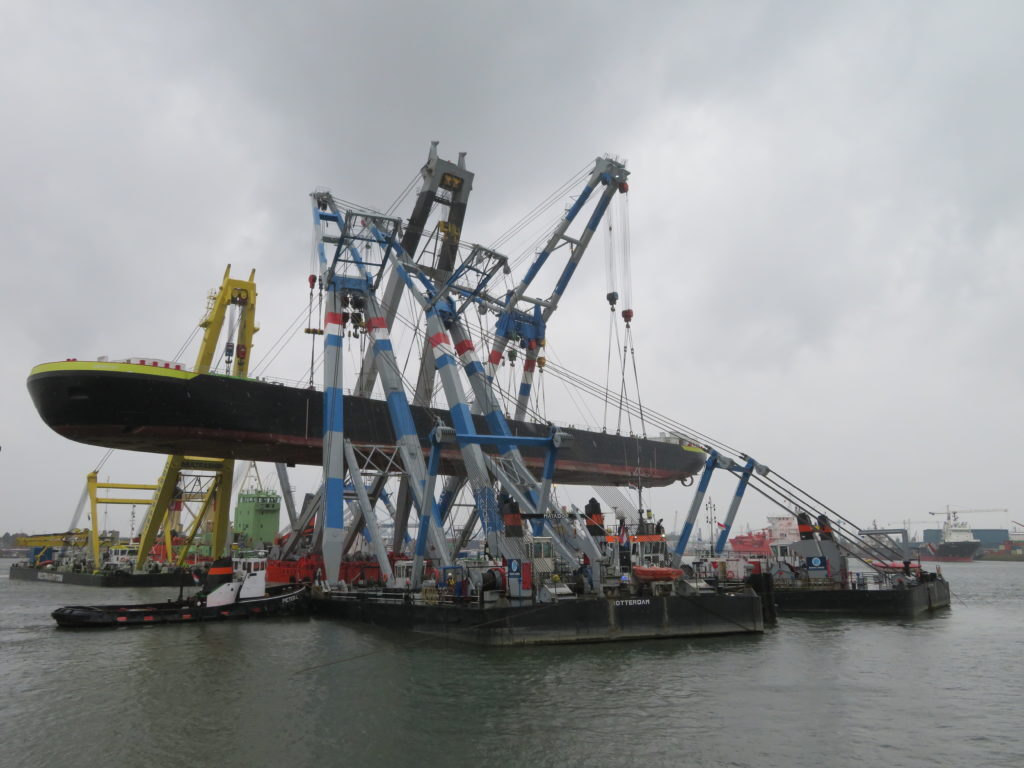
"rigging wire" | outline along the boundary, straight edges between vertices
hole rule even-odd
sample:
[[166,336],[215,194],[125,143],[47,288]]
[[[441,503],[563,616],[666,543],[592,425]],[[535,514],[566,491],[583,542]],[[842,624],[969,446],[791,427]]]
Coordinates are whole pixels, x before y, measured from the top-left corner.
[[93,471],[98,473],[104,465],[114,452],[114,449],[108,449],[98,463]]
[[[313,388],[314,382],[314,373],[316,357],[317,338],[317,334],[311,334],[310,357],[309,386]],[[309,303],[309,317],[308,328],[313,330],[312,315],[314,292],[314,282],[311,278],[310,282]],[[323,294],[322,286],[318,293],[318,318],[323,316],[322,310]]]
[[576,187],[583,179],[587,178],[594,163],[588,163],[536,205],[502,234],[495,239],[489,247],[492,250],[498,250],[541,216],[554,205],[563,200],[570,190]]
[[[632,420],[629,418],[632,414],[632,409],[625,409],[623,405],[626,398],[626,342],[623,338],[621,349],[619,353],[619,360],[620,376],[618,406],[618,418],[616,434],[621,434],[622,422],[624,412],[627,417],[627,425],[629,429],[629,433],[632,434]],[[619,338],[619,332],[617,324],[616,326],[616,338],[617,342]]]
[[587,406],[586,401],[582,399],[576,389],[568,385],[564,380],[560,380],[567,395],[576,407],[578,411],[584,419],[590,418],[589,422],[585,421],[586,424],[597,424],[596,418]]
[[610,390],[609,386],[610,382],[611,362],[612,364],[613,333],[615,326],[615,320],[614,305],[611,306],[608,334],[608,343],[606,363],[606,374],[603,399],[604,409],[602,423],[602,430],[607,431],[608,408],[610,403],[609,394]]
[[306,309],[303,307],[291,322],[267,350],[262,357],[258,366],[254,366],[253,375],[258,377],[265,375],[268,368],[274,362],[284,349],[294,334],[296,329],[300,326]]
[[205,312],[199,323],[201,324],[196,324],[191,333],[175,354],[172,360],[179,361],[186,351],[188,347],[192,344],[200,330],[202,321],[205,320],[206,314]]
[[634,378],[634,385],[636,389],[636,399],[638,412],[640,421],[641,435],[646,438],[647,437],[643,406],[641,398],[638,373],[636,363],[636,359],[631,324],[627,322],[626,327],[626,334],[629,344],[629,350],[632,363]]
[[406,199],[422,177],[421,173],[417,172],[412,178],[403,190],[391,205],[384,212],[386,216],[391,216]]
[[[784,476],[772,471],[768,476],[752,475],[749,482],[761,494],[788,513],[793,514],[793,507],[810,512],[827,513],[836,530],[851,539],[860,540],[841,526],[842,522],[854,530],[859,527]],[[744,453],[722,442],[709,438],[703,434],[650,409],[643,409],[641,404],[624,399],[624,408],[639,416],[643,414],[652,424],[673,433],[687,435],[686,439],[706,450],[713,448],[724,454],[745,457]],[[574,388],[592,395],[607,396],[607,390],[601,393],[601,388],[583,377],[549,363],[548,369],[567,386],[567,392]]]

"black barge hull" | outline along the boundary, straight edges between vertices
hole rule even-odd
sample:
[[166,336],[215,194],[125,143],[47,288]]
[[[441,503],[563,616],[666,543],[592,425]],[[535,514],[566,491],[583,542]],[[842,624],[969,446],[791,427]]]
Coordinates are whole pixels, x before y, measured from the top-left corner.
[[902,588],[874,590],[788,588],[775,583],[774,598],[779,615],[810,614],[824,614],[903,618],[911,618],[936,609],[950,607],[950,591],[948,581],[937,579]]
[[54,610],[51,615],[60,628],[93,628],[187,623],[248,618],[305,612],[308,608],[308,589],[304,586],[287,585],[269,589],[266,596],[258,598],[249,598],[221,606],[208,606],[189,600],[125,606],[114,605],[100,606],[67,606]]
[[93,573],[55,570],[51,570],[20,564],[10,566],[9,577],[14,580],[59,583],[81,586],[110,587],[162,587],[195,586],[191,572],[131,573],[122,572],[104,573]]
[[[322,465],[323,393],[314,389],[290,387],[268,382],[125,363],[67,361],[36,366],[26,382],[36,410],[49,427],[66,438],[99,447],[169,454],[314,465]],[[590,485],[623,485],[640,479],[645,486],[664,486],[699,473],[707,456],[698,448],[659,441],[570,428],[575,438],[573,445],[559,452],[554,482]],[[386,402],[374,399],[345,396],[344,435],[359,447],[392,446],[396,442]],[[431,450],[426,437],[438,420],[450,425],[448,411],[413,406],[413,419],[426,456]],[[464,475],[465,471],[457,447],[442,452],[441,474]],[[516,435],[547,438],[550,428],[543,424],[512,421],[509,426]],[[546,454],[543,448],[523,448],[525,462],[540,474]],[[478,433],[489,433],[482,416],[475,419]],[[483,445],[485,452],[496,452],[492,446]]]
[[481,607],[478,603],[429,605],[396,600],[389,601],[353,594],[313,597],[313,609],[317,614],[460,642],[488,646],[512,646],[591,643],[649,639],[764,633],[761,597],[752,592],[745,593],[578,599],[536,605]]

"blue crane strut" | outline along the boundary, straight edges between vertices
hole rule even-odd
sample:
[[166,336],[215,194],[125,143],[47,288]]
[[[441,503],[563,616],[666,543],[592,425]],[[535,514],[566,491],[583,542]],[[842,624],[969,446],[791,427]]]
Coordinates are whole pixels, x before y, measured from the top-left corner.
[[[390,497],[386,490],[381,489],[378,496],[380,501],[384,503],[390,514],[394,518],[393,506],[390,500]],[[365,540],[372,543],[373,539],[373,533],[364,528],[361,533]],[[406,531],[403,537],[405,543],[411,543],[412,539]],[[438,502],[443,511],[445,507],[445,502],[443,498]],[[348,485],[345,489],[348,490]]]
[[[492,378],[511,338],[516,337],[520,346],[526,349],[527,354],[517,400],[515,418],[522,419],[528,403],[536,361],[545,338],[547,321],[555,310],[615,192],[628,192],[628,173],[623,164],[610,158],[597,158],[592,172],[579,196],[556,226],[543,249],[538,254],[521,281],[507,296],[497,324],[487,365],[487,377]],[[517,305],[552,253],[564,241],[575,246],[568,261],[564,267],[549,298],[545,300],[529,299],[535,304],[530,314],[518,309]],[[575,240],[565,234],[599,184],[605,187],[579,239]]]
[[[449,406],[449,411],[457,434],[468,436],[476,434],[472,413],[456,370],[456,361],[460,361],[473,389],[477,406],[482,412],[490,434],[479,441],[464,439],[459,443],[482,526],[489,546],[506,557],[520,557],[522,552],[511,548],[515,545],[500,535],[503,529],[486,459],[479,443],[494,444],[502,455],[512,461],[523,478],[532,478],[518,450],[518,445],[494,395],[492,385],[476,355],[475,346],[463,326],[457,309],[443,291],[438,291],[427,277],[417,269],[398,243],[384,235],[370,223],[369,229],[382,245],[394,255],[393,268],[399,272],[426,315],[428,340],[434,350],[435,362]],[[548,493],[543,483],[539,492],[528,483],[524,489],[521,484],[499,475],[502,482],[521,504],[542,515],[548,505]],[[549,530],[552,540],[566,558],[573,558],[575,554],[545,516],[541,517],[541,525]],[[600,559],[600,552],[591,537],[583,537],[583,548],[594,563]]]
[[673,553],[673,565],[678,566],[693,531],[700,508],[709,486],[715,469],[723,469],[737,475],[739,479],[727,513],[726,519],[714,547],[715,554],[719,554],[723,551],[750,478],[754,472],[760,475],[767,475],[769,471],[768,467],[758,463],[753,458],[744,457],[747,461],[742,465],[712,449],[708,455],[703,472],[699,481],[678,542]]
[[[555,309],[615,191],[627,191],[625,167],[607,158],[599,158],[587,186],[563,219],[519,286],[507,297],[495,344],[503,348],[514,327],[524,332],[531,341],[532,361],[536,360],[538,345],[543,340],[545,321]],[[436,326],[430,336],[435,348],[435,361],[448,397],[454,424],[463,423],[474,429],[461,387],[453,387],[451,377],[445,382],[445,368],[457,358],[443,348],[451,343],[444,333],[444,325],[452,326],[456,348],[473,386],[477,405],[484,407],[485,418],[494,435],[512,435],[490,388],[490,378],[477,360],[470,340],[459,326],[457,310],[446,298],[443,304],[446,323],[442,323],[435,308],[442,296],[421,273],[417,273],[427,296],[433,295],[433,301],[425,302],[420,291],[412,290],[428,315],[428,324]],[[330,575],[334,573],[334,558],[340,563],[343,522],[344,472],[344,450],[334,444],[343,445],[343,396],[340,390],[340,353],[344,326],[325,335],[325,508],[325,564]],[[333,261],[328,268],[322,236],[317,243],[324,284],[336,298],[340,290],[363,294],[371,304],[375,302],[372,280],[352,243],[353,214],[343,216],[336,208],[327,213],[314,204],[314,223],[319,233],[323,221],[333,222],[341,231]],[[547,302],[536,302],[532,318],[517,310],[516,304],[554,249],[562,239],[577,245]],[[389,411],[402,455],[409,453],[416,436],[406,397],[396,377],[391,377],[390,387],[385,383]],[[476,450],[477,482],[474,490],[485,531],[496,532],[501,528],[492,487],[483,487],[480,481],[486,474],[478,444]],[[376,322],[382,313],[374,310],[367,322],[377,369],[394,361],[386,326]],[[407,287],[414,287],[409,275],[399,265],[412,266],[394,235],[399,226],[396,221],[389,237],[371,225],[374,238],[385,250],[380,266],[394,253],[394,263]],[[575,241],[564,234],[599,182],[607,186],[579,241]],[[419,496],[417,508],[423,521],[425,512],[436,519],[426,529],[440,531],[438,505],[423,495],[427,482],[425,466],[422,474],[412,470],[414,496]],[[362,280],[336,275],[336,267],[347,247],[362,275]],[[526,409],[533,369],[532,363],[524,373],[517,410]],[[511,455],[529,478],[514,442],[498,447],[503,455]],[[539,495],[532,487],[526,490],[536,509],[541,497],[547,498],[546,485]],[[463,306],[478,300],[490,275],[486,276]],[[328,304],[334,320],[342,316],[337,301]],[[470,441],[459,444],[464,455],[473,452]],[[590,540],[591,558],[596,561],[599,551]],[[559,543],[562,537],[554,535],[552,539]]]
[[[550,490],[556,464],[557,451],[561,448],[570,446],[573,438],[571,434],[553,427],[548,437],[532,437],[481,435],[477,433],[459,433],[449,427],[438,425],[430,433],[431,451],[427,466],[428,470],[428,488],[433,488],[439,469],[442,445],[456,443],[461,447],[468,445],[492,445],[496,447],[511,446],[517,447],[534,446],[547,448],[542,484],[536,509],[545,509],[548,505]],[[422,570],[422,560],[425,555],[427,535],[425,525],[421,525],[416,544],[413,574],[419,574]]]
[[[332,261],[328,264],[322,238],[318,238],[318,249],[322,270],[322,282],[328,293],[328,306],[325,318],[324,409],[324,475],[325,493],[324,533],[322,546],[327,580],[334,584],[337,580],[341,562],[344,535],[345,453],[343,416],[342,361],[341,353],[344,334],[342,294],[360,295],[365,303],[367,333],[371,339],[375,362],[386,397],[389,415],[405,470],[410,476],[413,502],[421,518],[437,513],[435,501],[425,495],[426,467],[384,317],[376,297],[368,267],[355,248],[345,244],[353,239],[351,218],[320,210],[314,201],[313,211],[315,226],[319,233],[322,220],[337,224],[342,232]],[[357,466],[349,466],[349,473],[366,520],[372,517]],[[451,563],[441,526],[427,526],[443,566]],[[358,277],[338,274],[338,266],[345,252],[351,253]],[[377,540],[377,557],[383,573],[390,574],[390,566],[378,535]]]
[[[447,218],[438,221],[438,230],[443,236],[441,247],[434,255],[436,260],[435,266],[442,274],[450,269],[457,250],[474,176],[465,166],[465,153],[460,153],[456,163],[440,158],[437,153],[438,141],[432,141],[427,161],[421,170],[422,185],[401,238],[402,247],[409,253],[416,253],[432,210],[438,205],[448,207]],[[406,476],[400,484],[396,500],[395,526],[392,544],[397,551],[407,539],[406,530],[411,503],[410,499],[409,480]],[[388,276],[381,297],[381,304],[387,311],[385,316],[390,331],[406,285],[394,270]],[[427,405],[433,385],[435,370],[428,350],[424,350],[415,392],[412,396],[414,405]],[[366,397],[371,395],[377,375],[373,362],[373,349],[367,349],[364,354],[362,366],[355,385],[355,394]],[[323,201],[337,214],[337,207],[331,197],[321,197]],[[445,487],[446,492],[457,487],[450,481]],[[474,250],[475,255],[485,250],[477,246]]]

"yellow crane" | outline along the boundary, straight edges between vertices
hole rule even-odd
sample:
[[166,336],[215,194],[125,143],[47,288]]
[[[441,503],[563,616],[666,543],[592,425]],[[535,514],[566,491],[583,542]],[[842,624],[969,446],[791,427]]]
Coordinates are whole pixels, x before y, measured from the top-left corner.
[[81,549],[89,545],[91,538],[91,533],[89,529],[79,529],[74,528],[65,532],[41,534],[16,537],[15,542],[17,547],[24,547],[39,548],[40,551],[36,554],[35,561],[36,566],[48,549],[68,548]]
[[[179,523],[175,518],[177,511],[171,508],[182,471],[204,471],[212,473],[213,478],[186,535],[186,542],[178,553],[177,562],[183,564],[200,526],[209,515],[213,518],[212,551],[216,557],[224,552],[230,525],[229,514],[234,461],[227,459],[170,455],[167,459],[153,500],[141,529],[136,569],[141,570],[147,559],[159,532],[163,532],[168,562],[173,558],[173,531]],[[251,271],[248,280],[231,279],[229,263],[218,291],[210,295],[206,314],[199,325],[204,331],[194,370],[198,373],[210,372],[229,308],[235,308],[237,312],[233,339],[229,330],[224,352],[233,377],[247,377],[254,334],[259,330],[255,320],[256,297],[255,270]]]
[[89,529],[74,529],[66,532],[41,534],[15,537],[15,542],[17,547],[55,547],[68,546],[81,547],[87,545],[89,538]]

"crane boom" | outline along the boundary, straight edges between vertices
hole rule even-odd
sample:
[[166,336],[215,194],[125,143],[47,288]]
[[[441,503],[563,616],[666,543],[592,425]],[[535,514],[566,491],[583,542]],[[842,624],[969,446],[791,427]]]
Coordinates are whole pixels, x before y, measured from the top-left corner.
[[956,509],[948,506],[945,512],[934,512],[930,511],[928,514],[935,516],[943,515],[948,516],[952,515],[954,516],[964,514],[981,514],[1008,513],[1009,510],[1004,508],[982,509]]

